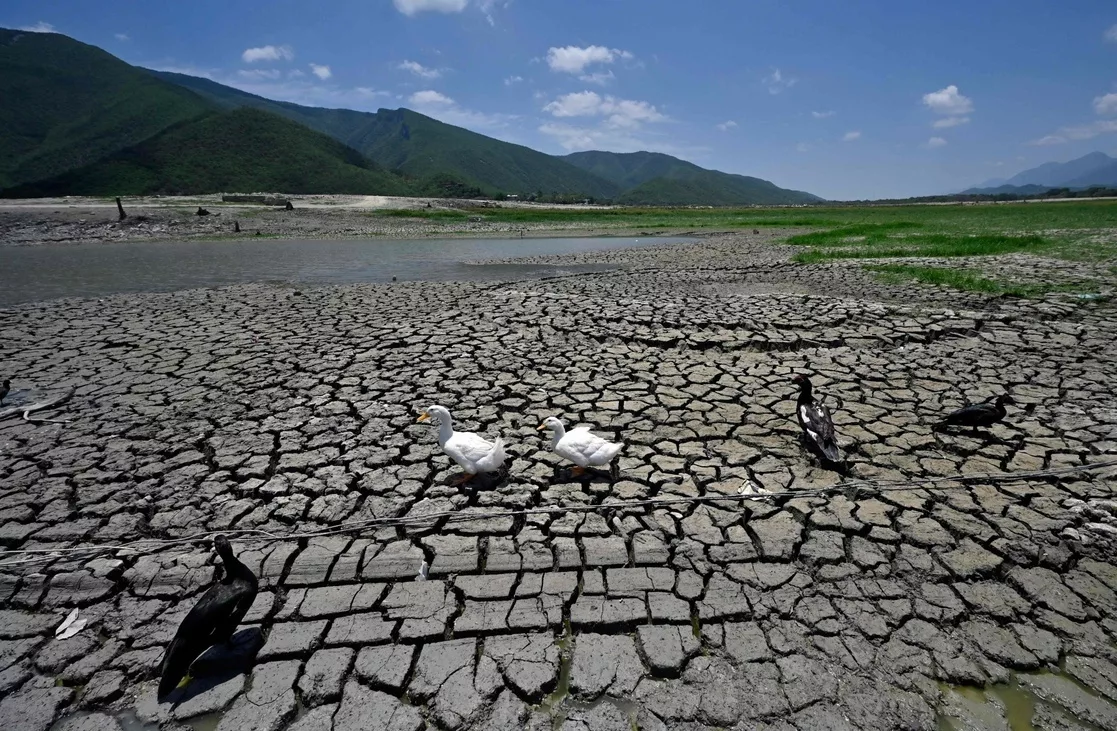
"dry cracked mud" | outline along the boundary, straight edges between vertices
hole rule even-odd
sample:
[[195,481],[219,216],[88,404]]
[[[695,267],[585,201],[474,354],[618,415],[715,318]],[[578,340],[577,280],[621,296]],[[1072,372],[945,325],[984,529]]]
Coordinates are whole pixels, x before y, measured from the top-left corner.
[[[618,270],[526,282],[305,287],[253,286],[50,302],[0,310],[0,353],[18,404],[76,387],[59,424],[0,419],[0,542],[7,551],[54,550],[0,555],[0,729],[118,731],[122,728],[326,731],[357,729],[873,729],[1104,729],[1117,727],[1117,469],[1070,470],[1117,459],[1117,412],[1110,391],[1117,360],[1117,310],[1106,300],[1015,300],[877,282],[854,264],[793,266],[786,249],[744,235],[695,244],[554,258],[557,263],[608,262]],[[155,700],[155,668],[178,623],[218,572],[206,540],[89,556],[64,549],[221,532],[261,578],[261,593],[233,642],[198,661],[194,680],[164,704]],[[459,427],[506,439],[507,473],[463,489],[446,484],[458,473],[416,415],[433,402],[452,409]],[[534,428],[550,414],[625,443],[616,477],[573,478]],[[849,474],[820,469],[799,443],[790,378],[807,370],[835,415]],[[1016,400],[1005,423],[980,434],[935,432],[931,426],[947,409],[1006,391]],[[53,631],[74,607],[89,624],[70,639],[55,639]]]

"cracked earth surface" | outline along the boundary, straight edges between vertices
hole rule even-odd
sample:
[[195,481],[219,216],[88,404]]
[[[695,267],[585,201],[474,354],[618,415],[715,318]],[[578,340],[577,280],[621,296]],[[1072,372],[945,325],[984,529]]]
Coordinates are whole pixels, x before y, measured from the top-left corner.
[[[156,667],[179,622],[217,573],[208,545],[185,543],[151,553],[66,557],[0,566],[0,729],[114,731],[124,728],[326,731],[358,729],[898,729],[1117,729],[1117,513],[1112,468],[1031,479],[922,483],[921,478],[1060,469],[1117,457],[1117,410],[1109,393],[1117,356],[1114,304],[1065,298],[1023,301],[876,282],[855,265],[792,266],[787,249],[743,235],[689,245],[555,257],[554,263],[613,263],[620,269],[539,281],[304,288],[256,286],[51,302],[0,311],[4,368],[48,392],[77,387],[61,425],[0,420],[0,541],[5,549],[61,548],[228,531],[241,558],[261,577],[261,592],[232,644],[200,659],[191,683],[163,704],[154,699]],[[805,369],[833,411],[851,477],[899,484],[818,494],[846,477],[819,468],[799,443],[790,377]],[[465,489],[446,485],[458,472],[416,416],[433,402],[451,408],[458,428],[506,439],[508,474]],[[616,477],[573,478],[534,428],[549,414],[625,443]],[[936,433],[930,426],[944,411],[1006,391],[1016,399],[1006,422],[985,435]],[[409,520],[346,533],[268,542],[257,530],[280,536],[386,517]],[[55,639],[54,629],[75,606],[90,624],[71,639]],[[764,500],[736,500],[742,487],[782,495]],[[415,577],[425,559],[430,579]]]

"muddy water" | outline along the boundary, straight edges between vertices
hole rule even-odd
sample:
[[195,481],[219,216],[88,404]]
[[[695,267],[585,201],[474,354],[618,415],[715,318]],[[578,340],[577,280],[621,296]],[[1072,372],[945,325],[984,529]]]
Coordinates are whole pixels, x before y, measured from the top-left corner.
[[166,291],[257,282],[316,284],[405,281],[482,281],[553,276],[567,272],[596,271],[611,268],[605,265],[483,264],[485,260],[547,256],[694,241],[675,237],[590,237],[574,238],[406,240],[279,240],[201,241],[0,247],[0,306],[66,297],[97,297],[121,293]]

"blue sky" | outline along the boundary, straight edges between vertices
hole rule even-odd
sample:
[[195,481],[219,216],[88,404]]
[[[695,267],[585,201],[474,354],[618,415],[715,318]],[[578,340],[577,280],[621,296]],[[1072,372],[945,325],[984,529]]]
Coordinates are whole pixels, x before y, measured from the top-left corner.
[[194,0],[190,3],[90,2],[86,0],[7,0],[0,21],[6,27],[49,28],[106,49],[129,63],[202,75],[269,97],[314,105],[370,110],[404,106],[489,135],[555,154],[587,149],[663,151],[712,168],[764,178],[834,199],[918,195],[952,191],[1052,160],[1067,160],[1094,150],[1117,152],[1117,5],[1110,0],[1079,0],[1066,4],[1035,0],[917,3],[858,0],[561,0],[327,0],[321,3]]

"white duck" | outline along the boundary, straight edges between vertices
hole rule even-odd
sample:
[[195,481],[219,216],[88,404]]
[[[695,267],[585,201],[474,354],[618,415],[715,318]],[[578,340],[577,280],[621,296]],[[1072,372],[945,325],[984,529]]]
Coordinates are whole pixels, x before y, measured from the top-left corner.
[[552,432],[552,451],[577,465],[572,474],[581,475],[587,467],[608,465],[622,448],[622,444],[610,442],[591,433],[588,427],[577,427],[567,432],[561,421],[555,417],[548,417],[538,428],[539,432],[549,428]]
[[454,432],[452,418],[448,409],[438,405],[432,405],[417,420],[421,422],[433,418],[439,422],[438,443],[452,460],[465,470],[466,474],[459,482],[464,483],[480,473],[497,472],[506,460],[502,439],[498,437],[494,442],[490,442],[473,432]]

